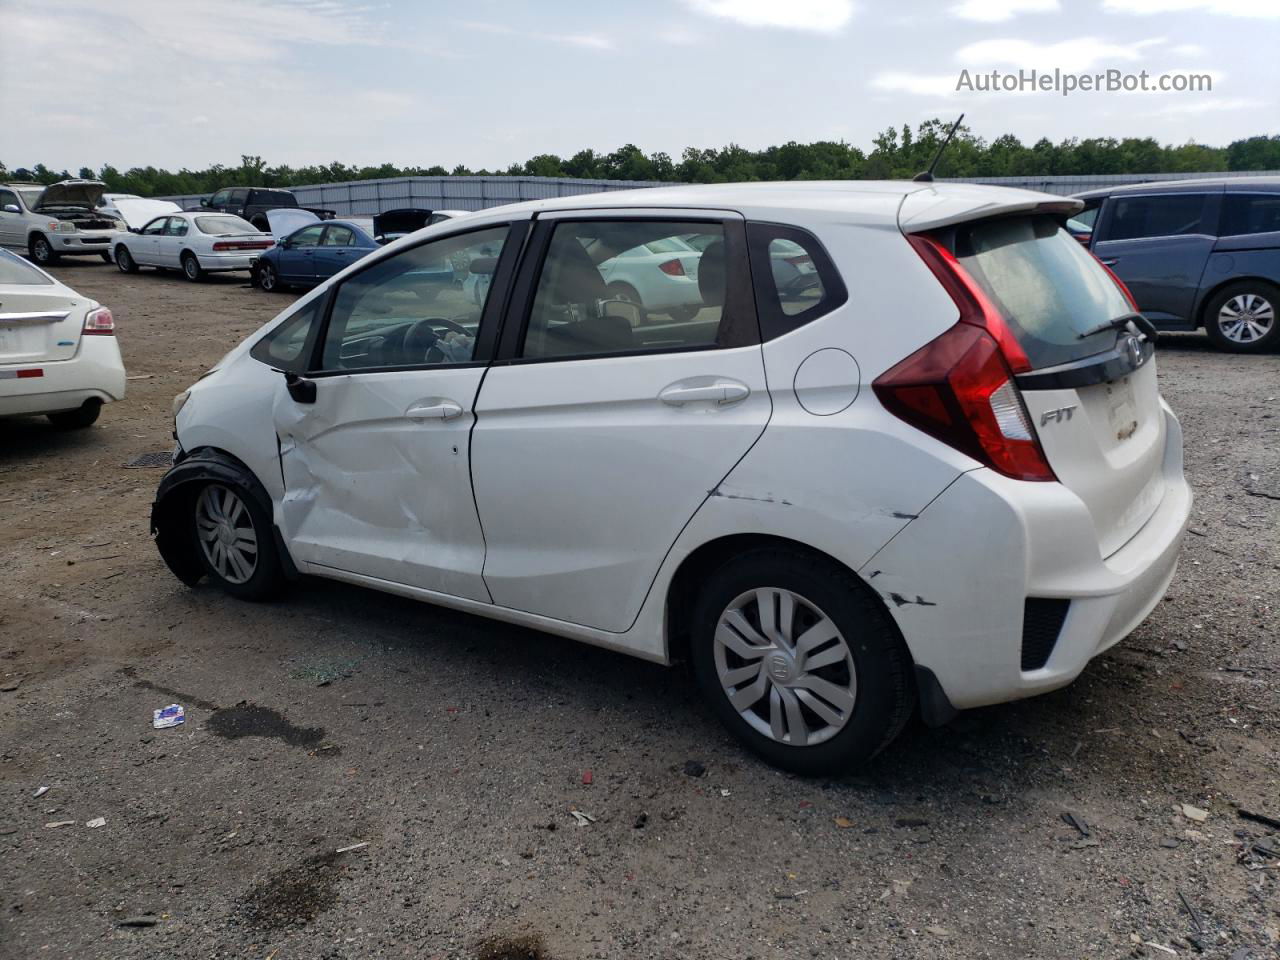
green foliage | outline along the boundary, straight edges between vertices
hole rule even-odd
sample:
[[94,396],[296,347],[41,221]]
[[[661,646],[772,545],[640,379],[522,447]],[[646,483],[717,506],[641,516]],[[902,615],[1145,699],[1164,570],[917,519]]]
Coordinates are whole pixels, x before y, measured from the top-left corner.
[[[870,154],[842,141],[793,142],[754,151],[732,143],[721,148],[686,148],[677,160],[662,152],[647,154],[631,143],[606,154],[585,148],[567,159],[545,153],[502,170],[472,170],[464,166],[397,167],[391,164],[357,167],[338,162],[298,167],[268,165],[260,155],[242,155],[238,166],[215,165],[200,171],[137,167],[123,171],[106,164],[97,172],[82,166],[77,176],[103,179],[110,191],[152,196],[206,194],[229,184],[278,187],[407,176],[486,175],[562,177],[702,183],[806,179],[904,179],[927,168],[949,128],[949,122],[937,118],[918,125],[887,129],[874,138]],[[1197,144],[1163,145],[1152,138],[1072,138],[1056,144],[1044,138],[1027,147],[1012,133],[987,141],[962,125],[936,170],[938,177],[977,177],[1280,170],[1280,135],[1250,137],[1223,148]],[[0,178],[49,183],[72,176],[67,170],[53,171],[42,164],[10,170],[0,161]]]

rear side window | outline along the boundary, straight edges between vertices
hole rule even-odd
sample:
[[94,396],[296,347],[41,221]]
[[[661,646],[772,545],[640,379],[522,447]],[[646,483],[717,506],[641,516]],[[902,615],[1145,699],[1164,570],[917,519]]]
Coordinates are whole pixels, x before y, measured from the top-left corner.
[[[719,223],[638,219],[620,220],[563,221],[555,225],[537,281],[521,356],[533,359],[571,358],[736,346],[756,339],[745,290],[746,267],[741,229]],[[695,232],[711,238],[701,250],[680,237]]]
[[251,348],[250,354],[253,358],[274,368],[291,373],[301,374],[306,372],[313,332],[318,324],[323,308],[325,297],[320,295],[301,308],[292,316],[281,323]]
[[1234,236],[1280,232],[1280,194],[1249,194],[1227,193],[1224,198],[1221,236]]
[[753,280],[762,338],[767,341],[802,326],[834,310],[848,300],[846,289],[830,258],[816,237],[800,228],[768,223],[748,223],[747,230]]
[[1132,314],[1132,307],[1102,266],[1054,218],[1045,216],[1009,218],[960,226],[955,235],[955,253],[960,263],[994,301],[1035,369],[1077,360],[1101,352],[1116,343],[1116,330],[1107,330],[1082,338],[1082,334],[1119,317]]
[[1205,194],[1170,194],[1165,196],[1133,197],[1121,197],[1114,200],[1115,206],[1105,240],[1120,240],[1197,234],[1206,232],[1203,221],[1207,198]]

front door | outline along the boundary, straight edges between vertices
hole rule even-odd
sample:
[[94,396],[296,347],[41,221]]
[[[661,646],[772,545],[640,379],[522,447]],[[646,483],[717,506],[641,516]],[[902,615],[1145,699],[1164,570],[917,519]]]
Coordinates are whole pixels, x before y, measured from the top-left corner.
[[297,231],[288,237],[283,243],[277,260],[281,277],[287,282],[310,284],[316,281],[315,255],[324,228],[323,224],[315,224]]
[[458,288],[444,292],[414,279],[417,272],[443,257],[472,255],[483,244],[506,244],[499,270],[509,275],[519,244],[509,239],[524,229],[503,224],[478,228],[403,250],[350,276],[332,291],[330,314],[307,378],[289,385],[281,378],[273,409],[286,491],[281,504],[281,528],[294,558],[317,568],[343,571],[474,600],[489,601],[481,575],[485,545],[471,491],[468,439],[475,421],[474,402],[490,354],[498,304],[470,302]]
[[1093,253],[1128,286],[1140,308],[1154,322],[1177,327],[1195,322],[1192,313],[1202,275],[1214,245],[1219,194],[1170,193],[1152,196],[1112,196],[1095,233]]
[[[657,571],[683,527],[762,433],[771,413],[747,263],[743,220],[721,211],[668,211],[541,215],[504,324],[502,348],[481,389],[472,444],[473,483],[487,547],[483,578],[496,604],[602,630],[624,633],[634,621]],[[624,295],[609,288],[599,265],[638,246],[674,250]],[[714,234],[700,251],[677,239],[688,234]]]
[[166,230],[170,218],[162,216],[154,219],[144,226],[136,238],[127,242],[128,249],[134,261],[138,264],[156,266],[163,266],[160,260],[160,241]]
[[[25,239],[25,222],[21,213],[22,207],[15,192],[0,188],[0,245],[15,246],[21,245]],[[14,212],[4,209],[10,206],[17,207],[19,212]]]

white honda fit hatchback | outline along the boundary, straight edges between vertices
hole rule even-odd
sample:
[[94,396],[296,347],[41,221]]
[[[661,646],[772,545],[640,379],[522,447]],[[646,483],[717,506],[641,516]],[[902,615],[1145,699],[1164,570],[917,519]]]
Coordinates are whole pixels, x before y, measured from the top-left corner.
[[[711,707],[742,742],[779,766],[808,774],[844,769],[887,746],[916,705],[933,724],[960,710],[1060,688],[1147,617],[1171,581],[1192,498],[1182,472],[1180,424],[1158,394],[1152,332],[1123,289],[1061,226],[1080,203],[1044,194],[964,185],[854,182],[668,188],[550,200],[499,208],[423,229],[366,258],[301,299],[175,400],[177,451],[153,507],[152,525],[164,560],[188,584],[207,576],[236,596],[258,599],[298,573],[329,577],[545,630],[659,662],[688,657]],[[702,308],[677,319],[610,296],[599,266],[621,251],[694,233],[703,238],[696,272]],[[779,293],[771,253],[809,256],[815,280]],[[484,298],[436,282],[446,264],[457,274],[490,275]]]

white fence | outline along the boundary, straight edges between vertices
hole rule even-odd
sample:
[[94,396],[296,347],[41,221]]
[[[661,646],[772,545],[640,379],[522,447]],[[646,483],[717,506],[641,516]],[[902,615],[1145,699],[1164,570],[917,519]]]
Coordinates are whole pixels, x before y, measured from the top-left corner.
[[[486,176],[406,177],[290,187],[301,206],[334,209],[339,216],[365,216],[400,207],[475,210],[521,201],[665,185],[658,182],[560,178]],[[1280,176],[1280,171],[1262,172],[1128,174],[1124,175],[957,178],[952,181],[1008,186],[1066,195],[1104,187],[1156,181],[1224,177]],[[198,206],[205,194],[168,197],[186,208]]]

